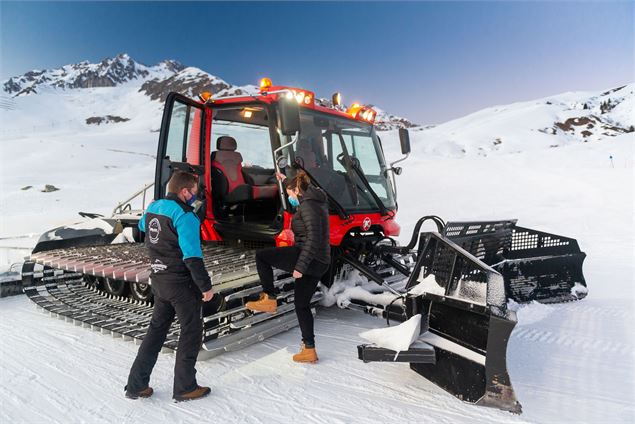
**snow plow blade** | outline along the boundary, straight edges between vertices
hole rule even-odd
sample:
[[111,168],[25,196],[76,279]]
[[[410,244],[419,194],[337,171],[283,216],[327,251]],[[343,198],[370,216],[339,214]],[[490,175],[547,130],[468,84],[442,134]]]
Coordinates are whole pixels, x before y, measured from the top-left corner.
[[482,261],[501,273],[504,279],[507,297],[519,303],[535,301],[546,303],[564,302],[584,298],[588,292],[582,269],[583,262],[586,256],[580,249],[575,239],[517,226],[515,220],[502,220],[504,221],[449,222],[444,229],[444,235]]
[[[507,344],[516,322],[515,312],[507,309],[503,276],[494,269],[439,233],[421,233],[416,263],[407,285],[408,294],[405,302],[406,314],[408,318],[421,314],[421,335],[410,350],[396,355],[397,361],[403,353],[402,362],[410,362],[410,368],[427,379],[461,400],[478,405],[492,407],[516,413],[521,413],[521,406],[516,398],[507,369],[506,360]],[[358,346],[359,358],[366,362],[390,360],[391,351],[394,360],[396,352],[367,345]],[[431,346],[435,354],[425,356],[417,347],[423,344]]]

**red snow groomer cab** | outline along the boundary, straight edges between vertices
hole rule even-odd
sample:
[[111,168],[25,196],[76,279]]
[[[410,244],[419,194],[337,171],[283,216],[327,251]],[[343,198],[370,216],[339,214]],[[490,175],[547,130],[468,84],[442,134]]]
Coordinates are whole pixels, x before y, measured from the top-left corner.
[[[357,345],[360,360],[409,362],[410,368],[464,401],[521,412],[506,369],[506,346],[517,318],[508,307],[507,300],[553,302],[579,299],[587,294],[581,266],[585,256],[573,239],[516,226],[516,220],[446,223],[437,216],[424,216],[416,223],[408,245],[400,245],[395,238],[401,232],[397,220],[396,177],[402,170],[395,166],[411,153],[408,130],[398,130],[403,158],[388,165],[373,123],[377,114],[372,108],[357,104],[344,108],[337,93],[330,102],[317,100],[310,90],[274,85],[266,78],[261,81],[260,92],[219,98],[203,92],[197,100],[173,92],[167,96],[159,138],[153,198],[163,198],[171,173],[178,168],[199,175],[199,192],[204,198],[195,206],[201,221],[204,260],[217,293],[215,305],[206,305],[204,338],[200,359],[253,344],[298,324],[293,313],[293,277],[283,273],[276,274],[279,306],[276,314],[252,314],[243,305],[261,293],[254,258],[255,251],[265,246],[286,246],[294,243],[289,221],[293,212],[275,175],[279,170],[290,175],[302,168],[327,195],[330,207],[331,268],[322,281],[322,289],[313,299],[315,306],[334,281],[345,281],[354,272],[377,284],[374,293],[388,292],[388,296],[366,296],[346,302],[346,307],[395,321],[402,321],[421,314],[421,338],[408,350],[399,353],[371,345]],[[144,209],[133,210],[133,198],[119,205],[110,218],[82,214],[97,221],[92,232],[85,222],[80,229],[60,228],[44,233],[24,268],[23,279],[26,294],[41,307],[67,320],[131,340],[143,338],[152,302],[149,263],[136,225]],[[177,327],[166,340],[165,349],[176,349]],[[391,298],[385,305],[368,302],[368,298]],[[437,231],[420,231],[427,220]],[[145,197],[147,186],[137,194]]]

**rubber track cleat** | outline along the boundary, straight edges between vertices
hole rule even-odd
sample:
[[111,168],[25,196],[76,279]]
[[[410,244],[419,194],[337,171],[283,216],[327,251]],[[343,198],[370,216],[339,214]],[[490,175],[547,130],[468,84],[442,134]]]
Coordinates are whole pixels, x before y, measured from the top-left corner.
[[148,398],[152,396],[153,394],[153,390],[150,386],[138,392],[133,392],[126,390],[125,395],[125,397],[129,399]]
[[184,394],[179,396],[174,396],[173,398],[176,402],[180,402],[194,400],[203,398],[207,396],[211,393],[211,388],[207,387],[198,386],[198,387],[190,392]]
[[277,313],[277,300],[274,298],[270,298],[265,292],[261,293],[258,301],[251,301],[246,303],[245,306],[247,309],[253,312],[258,312]]
[[293,361],[301,363],[318,363],[318,358],[317,353],[315,347],[308,348],[302,343],[300,352],[293,356]]

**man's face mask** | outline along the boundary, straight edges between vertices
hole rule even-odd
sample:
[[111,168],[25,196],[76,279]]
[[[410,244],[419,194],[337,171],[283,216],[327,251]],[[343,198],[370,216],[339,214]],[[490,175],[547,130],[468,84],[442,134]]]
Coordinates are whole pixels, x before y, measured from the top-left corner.
[[186,203],[190,206],[192,206],[197,199],[197,195],[188,190],[188,192],[191,196],[190,198],[186,200]]

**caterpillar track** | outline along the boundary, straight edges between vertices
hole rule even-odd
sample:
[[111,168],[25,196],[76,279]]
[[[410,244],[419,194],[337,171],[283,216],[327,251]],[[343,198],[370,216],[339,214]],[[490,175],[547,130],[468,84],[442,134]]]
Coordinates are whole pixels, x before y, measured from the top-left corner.
[[[149,285],[149,261],[144,252],[142,244],[121,244],[78,248],[61,249],[33,254],[31,265],[38,264],[46,268],[40,271],[25,272],[23,277],[29,285],[24,288],[25,294],[40,308],[65,321],[128,340],[140,342],[143,338],[152,314],[152,300],[140,300],[123,295],[114,295],[103,289],[109,280],[130,285]],[[293,304],[293,279],[289,274],[277,273],[275,283],[278,290],[279,307],[277,314],[253,314],[245,309],[244,304],[258,295],[261,290],[255,267],[255,250],[213,244],[203,248],[204,261],[212,279],[217,299],[213,306],[206,304],[204,310],[204,335],[199,359],[206,359],[226,351],[244,347],[297,325]],[[179,333],[178,324],[174,323],[164,344],[164,351],[176,350]],[[320,299],[322,294],[316,293],[312,300],[315,305]]]

